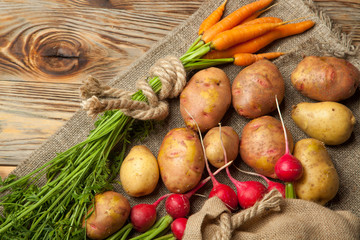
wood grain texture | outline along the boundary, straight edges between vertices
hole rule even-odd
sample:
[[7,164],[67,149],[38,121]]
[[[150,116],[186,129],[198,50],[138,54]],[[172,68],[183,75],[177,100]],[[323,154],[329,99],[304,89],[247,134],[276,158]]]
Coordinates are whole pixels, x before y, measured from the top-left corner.
[[334,1],[322,0],[315,0],[316,3],[320,10],[322,10],[332,19],[334,24],[340,25],[343,32],[347,34],[350,34],[354,42],[354,45],[360,45],[360,0],[338,0]]
[[[0,167],[0,175],[4,176],[61,127],[79,108],[78,88],[85,76],[92,75],[106,82],[125,69],[134,61],[199,8],[203,1],[186,1],[114,0],[0,0],[0,162],[0,166],[9,166],[5,169]],[[341,24],[345,33],[352,33],[355,45],[360,45],[360,0],[339,0],[335,1],[315,0],[316,4],[333,19],[334,23]]]
[[122,71],[134,61],[145,53],[150,47],[183,21],[200,6],[201,1],[98,1],[63,0],[37,1],[5,1],[0,1],[0,72],[0,151],[0,165],[16,165],[24,159],[67,121],[80,106],[78,90],[82,80],[88,75],[92,75],[106,82]]

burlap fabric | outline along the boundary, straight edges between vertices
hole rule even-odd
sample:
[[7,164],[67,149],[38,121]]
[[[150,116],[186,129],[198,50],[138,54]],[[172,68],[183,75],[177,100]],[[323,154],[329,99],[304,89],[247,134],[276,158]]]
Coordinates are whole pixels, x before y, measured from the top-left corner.
[[[355,49],[351,44],[350,39],[336,30],[327,17],[322,13],[317,11],[311,0],[278,0],[278,5],[263,15],[275,16],[288,20],[306,16],[316,22],[314,28],[303,34],[277,41],[264,51],[272,51],[277,50],[290,53],[274,61],[282,74],[286,83],[286,95],[281,107],[286,126],[290,129],[295,141],[308,137],[294,124],[290,116],[291,106],[302,101],[312,102],[312,100],[304,97],[293,88],[290,82],[290,75],[304,55],[333,55],[346,58],[360,69],[359,54],[355,54]],[[127,71],[123,72],[109,84],[112,86],[129,90],[134,90],[135,82],[146,75],[150,67],[159,59],[167,55],[174,55],[180,57],[191,43],[197,36],[197,29],[202,20],[224,0],[211,0],[205,2],[199,10],[180,26],[175,29],[166,37],[152,48],[141,58],[136,61]],[[359,170],[360,148],[360,124],[357,124],[351,137],[345,144],[327,148],[340,177],[340,188],[336,197],[326,206],[331,210],[346,210],[360,217],[360,196],[359,192],[360,178]],[[55,134],[16,169],[14,173],[18,175],[24,175],[52,158],[59,152],[63,151],[81,141],[85,139],[89,132],[93,127],[93,120],[86,115],[85,111],[80,110]],[[179,110],[179,99],[170,100],[170,114],[142,144],[147,145],[156,156],[162,140],[166,133],[172,128],[184,126]],[[223,119],[222,126],[231,125],[240,136],[242,129],[248,120],[237,115],[231,108]],[[151,203],[161,195],[167,193],[166,187],[160,182],[156,192],[150,196],[141,198],[129,198],[132,206],[138,203]],[[357,120],[360,121],[360,95],[358,90],[352,98],[343,102],[352,110]],[[193,195],[191,213],[196,213],[204,204],[205,198]],[[249,3],[249,0],[232,0],[227,3],[226,15],[243,4]],[[236,66],[228,65],[222,67],[232,81],[242,68]],[[259,180],[259,178],[247,176],[238,172],[232,168],[231,173],[239,180]],[[231,184],[224,173],[220,173],[217,178],[221,182]],[[199,193],[207,195],[211,187],[209,182]],[[235,164],[243,169],[249,169],[238,158]],[[159,205],[160,216],[165,214],[162,205]],[[307,211],[317,212],[319,208],[307,209]],[[120,185],[116,185],[115,190],[122,192]],[[187,78],[191,77],[191,72]],[[277,117],[276,113],[272,114]]]
[[233,239],[256,240],[267,239],[276,240],[291,239],[295,240],[342,239],[360,239],[360,221],[356,216],[348,211],[335,211],[312,202],[296,199],[283,199],[281,195],[278,191],[274,190],[265,196],[261,202],[256,203],[253,207],[231,214],[227,208],[219,198],[215,197],[206,201],[201,210],[190,216],[183,239],[193,240],[210,239],[222,240]]

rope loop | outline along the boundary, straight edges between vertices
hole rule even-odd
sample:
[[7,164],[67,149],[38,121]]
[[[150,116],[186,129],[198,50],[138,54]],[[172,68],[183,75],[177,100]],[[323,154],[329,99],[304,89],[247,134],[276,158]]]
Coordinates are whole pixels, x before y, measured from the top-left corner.
[[[136,89],[141,91],[147,99],[147,102],[136,101],[131,99],[133,93],[122,89],[114,88],[101,83],[98,79],[90,76],[85,80],[80,88],[80,94],[81,98],[86,99],[82,103],[83,109],[87,111],[88,115],[95,117],[100,113],[108,110],[119,109],[126,115],[135,118],[135,119],[146,120],[154,119],[159,120],[165,119],[169,113],[169,106],[165,99],[168,98],[174,98],[178,96],[186,85],[186,71],[181,61],[177,58],[173,56],[169,56],[158,60],[150,69],[149,74],[150,78],[158,77],[161,82],[161,91],[157,94],[155,93],[147,80],[148,78],[139,79],[136,83]],[[99,98],[108,98],[100,100]]]
[[220,215],[219,220],[219,229],[215,233],[213,239],[216,240],[227,240],[231,239],[232,234],[234,230],[235,230],[244,224],[248,221],[265,213],[272,211],[280,211],[281,209],[280,207],[284,200],[281,194],[277,189],[273,189],[263,197],[261,201],[255,203],[252,207],[242,210],[238,214],[233,215],[229,212],[224,212]]

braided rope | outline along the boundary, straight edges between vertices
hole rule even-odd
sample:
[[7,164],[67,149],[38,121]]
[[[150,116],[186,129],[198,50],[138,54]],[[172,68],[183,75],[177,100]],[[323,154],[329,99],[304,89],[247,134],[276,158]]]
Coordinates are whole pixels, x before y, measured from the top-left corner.
[[231,239],[233,231],[248,221],[267,212],[272,211],[280,211],[280,206],[284,200],[280,192],[276,190],[272,190],[272,191],[265,195],[261,201],[257,202],[250,208],[243,210],[236,214],[232,216],[230,212],[225,212],[220,215],[219,222],[220,220],[219,227],[220,229],[216,232],[213,238],[215,240],[227,240]]
[[260,215],[271,210],[274,211],[279,211],[280,209],[280,205],[283,201],[284,200],[280,192],[276,190],[272,190],[270,193],[266,194],[262,200],[258,202],[255,203],[254,206],[243,211],[239,212],[239,214],[234,215],[232,219],[232,225],[234,229],[235,229],[241,226],[241,225],[255,217]]
[[[144,120],[155,119],[160,120],[166,118],[169,112],[169,106],[164,100],[167,98],[174,98],[178,96],[186,85],[186,72],[181,61],[177,57],[169,56],[159,60],[151,67],[149,72],[150,78],[158,77],[162,85],[159,95],[155,93],[146,79],[141,79],[136,82],[136,89],[141,91],[147,99],[149,103],[132,100],[131,98],[133,93],[122,89],[112,88],[109,86],[102,84],[95,77],[90,77],[85,80],[80,88],[80,96],[85,99],[82,103],[83,109],[87,111],[88,115],[95,117],[101,112],[115,109],[119,109],[126,115],[137,119]],[[104,99],[100,100],[99,97],[113,99]]]
[[217,240],[227,240],[231,239],[232,233],[233,231],[231,219],[231,216],[229,212],[225,212],[220,215],[220,225],[219,223],[220,230],[215,233],[214,239]]

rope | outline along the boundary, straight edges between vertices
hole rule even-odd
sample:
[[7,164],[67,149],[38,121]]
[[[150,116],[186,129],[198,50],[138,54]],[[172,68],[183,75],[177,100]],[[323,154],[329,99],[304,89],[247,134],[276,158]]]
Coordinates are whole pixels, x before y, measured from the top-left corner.
[[232,233],[233,231],[248,221],[267,212],[272,211],[280,211],[280,205],[284,200],[280,192],[276,190],[272,190],[272,191],[265,195],[261,201],[257,202],[250,208],[241,211],[237,214],[231,216],[231,213],[225,212],[220,215],[219,222],[220,220],[219,227],[219,231],[216,232],[213,239],[218,240],[227,240],[231,239]]
[[[150,68],[149,75],[150,78],[158,77],[162,85],[159,95],[155,93],[146,79],[141,79],[136,82],[136,89],[142,91],[142,92],[149,102],[136,101],[131,99],[133,93],[125,90],[111,87],[100,83],[100,81],[94,77],[90,77],[85,80],[80,88],[80,94],[81,98],[86,99],[82,103],[83,110],[86,110],[88,115],[95,117],[100,113],[108,110],[119,109],[126,115],[141,120],[148,120],[152,119],[161,120],[167,117],[169,110],[168,104],[165,99],[170,98],[174,98],[178,96],[186,85],[186,72],[181,61],[177,57],[169,56],[159,60]],[[112,98],[100,100],[99,98]]]
[[220,225],[219,223],[220,230],[215,233],[214,239],[217,240],[227,240],[231,239],[232,232],[231,217],[229,213],[227,212],[225,212],[220,215]]
[[262,215],[262,214],[271,210],[275,211],[279,211],[280,209],[280,205],[283,201],[283,198],[280,192],[276,190],[272,190],[272,191],[265,195],[263,199],[260,201],[255,203],[254,206],[245,210],[240,212],[240,213],[235,215],[232,219],[232,225],[234,229],[235,229],[241,226],[241,225],[257,216]]

